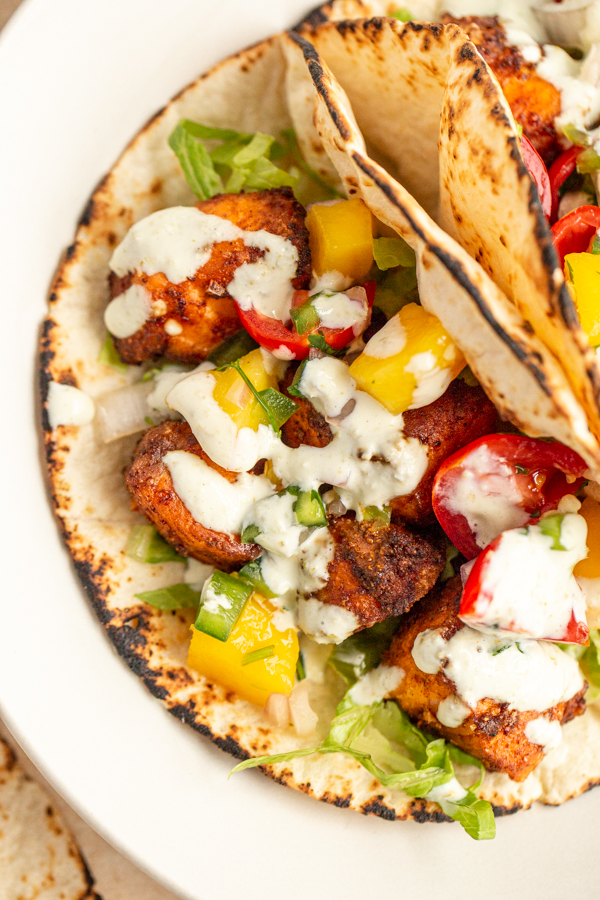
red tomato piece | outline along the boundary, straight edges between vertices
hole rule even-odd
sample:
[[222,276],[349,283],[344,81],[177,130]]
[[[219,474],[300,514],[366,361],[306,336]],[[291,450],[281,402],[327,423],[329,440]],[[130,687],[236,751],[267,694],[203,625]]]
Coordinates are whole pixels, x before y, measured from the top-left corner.
[[[542,529],[531,528],[526,535],[519,530],[506,531],[497,537],[479,554],[468,575],[462,594],[459,616],[470,627],[502,637],[506,636],[513,640],[519,635],[525,638],[586,645],[589,639],[589,631],[585,618],[585,599],[572,573],[574,562],[571,554],[545,546],[533,546],[532,537]],[[522,564],[527,553],[527,565]],[[515,591],[515,577],[519,589]],[[527,543],[532,543],[531,551]]]
[[[244,311],[236,302],[237,311],[242,325],[259,344],[279,358],[289,360],[300,360],[307,357],[311,348],[309,336],[321,334],[328,345],[334,350],[340,350],[347,346],[355,337],[352,327],[344,329],[334,329],[318,326],[310,333],[299,335],[293,324],[288,328],[281,320],[268,317],[253,308]],[[375,296],[375,282],[368,282],[363,285],[366,293],[368,309],[372,308]],[[300,306],[308,300],[309,291],[296,291],[292,301],[292,307]],[[364,327],[368,326],[370,319],[370,312]]]
[[515,434],[494,434],[480,438],[450,456],[439,469],[434,480],[432,502],[437,519],[451,541],[467,559],[472,559],[499,534],[508,529],[536,522],[540,515],[556,508],[563,495],[576,493],[583,483],[587,465],[577,453],[564,445]]
[[570,175],[575,171],[578,158],[581,153],[583,148],[577,146],[573,146],[558,157],[552,164],[549,171],[549,179],[551,195],[551,214],[550,219],[551,223],[555,223],[557,219],[560,196],[559,195],[559,190]]
[[552,198],[550,178],[544,162],[524,133],[520,140],[520,147],[523,160],[537,188],[540,200],[544,213],[548,219],[550,219],[552,208]]
[[591,241],[600,227],[600,206],[584,205],[574,210],[557,221],[552,227],[552,231],[555,247],[560,260],[561,269],[564,268],[565,256],[571,253],[581,253],[587,251]]

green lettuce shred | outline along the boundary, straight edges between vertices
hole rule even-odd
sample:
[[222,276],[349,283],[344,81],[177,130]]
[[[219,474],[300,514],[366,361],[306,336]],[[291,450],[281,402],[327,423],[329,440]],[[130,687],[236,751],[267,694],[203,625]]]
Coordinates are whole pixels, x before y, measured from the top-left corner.
[[116,349],[112,335],[107,331],[105,340],[98,356],[98,363],[110,366],[121,372],[127,371],[128,365],[122,362]]
[[580,666],[590,686],[587,697],[590,700],[594,699],[600,695],[600,631],[596,629],[590,631],[589,646],[585,647],[582,655],[579,661]]
[[[233,768],[231,774],[244,769],[284,762],[318,753],[344,753],[357,761],[383,785],[401,789],[413,797],[424,798],[436,787],[448,783],[454,776],[454,764],[474,766],[481,772],[478,781],[469,788],[465,797],[459,801],[441,800],[440,804],[445,814],[459,822],[471,838],[487,841],[495,836],[494,810],[489,802],[478,799],[476,792],[482,782],[484,770],[480,762],[442,739],[432,739],[414,726],[395,701],[378,702],[368,706],[358,705],[353,702],[348,691],[338,706],[327,737],[319,746],[245,760]],[[397,751],[390,741],[404,749],[404,753]]]
[[200,600],[200,591],[193,591],[189,584],[179,583],[168,587],[146,592],[136,593],[135,597],[152,606],[161,610],[170,611],[185,608],[197,608]]
[[397,9],[391,13],[391,17],[395,18],[405,23],[412,19],[412,15],[408,9],[403,7]]
[[[221,192],[238,193],[243,190],[259,190],[285,186],[296,187],[299,176],[278,167],[271,160],[272,156],[279,157],[287,153],[287,147],[278,143],[273,136],[260,133],[250,134],[233,130],[213,127],[182,118],[168,139],[169,145],[178,158],[187,181],[194,193],[203,201]],[[221,141],[211,151],[207,149],[204,141]]]
[[125,550],[127,556],[140,562],[154,564],[169,562],[182,562],[186,561],[171,545],[167,543],[152,525],[136,525],[131,529]]
[[383,271],[399,266],[406,268],[416,268],[416,258],[415,253],[409,245],[401,237],[380,237],[373,239],[373,256],[378,268]]

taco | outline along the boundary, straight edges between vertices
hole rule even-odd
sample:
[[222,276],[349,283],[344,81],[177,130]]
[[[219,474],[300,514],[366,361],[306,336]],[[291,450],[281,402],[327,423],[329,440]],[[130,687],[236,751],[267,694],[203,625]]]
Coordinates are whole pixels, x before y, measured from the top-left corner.
[[[40,352],[44,438],[55,511],[79,578],[118,652],[171,712],[248,765],[260,764],[271,777],[320,799],[387,818],[456,819],[476,838],[493,836],[493,813],[526,808],[536,799],[559,804],[600,779],[596,712],[584,703],[585,682],[573,656],[555,646],[559,639],[591,668],[594,648],[582,649],[588,630],[572,568],[585,553],[585,521],[576,498],[588,469],[599,471],[600,452],[582,405],[560,365],[500,288],[365,151],[376,136],[358,131],[347,97],[304,38],[282,34],[228,59],[183,91],[139,133],[92,196],[53,286]],[[518,552],[537,552],[566,593],[554,618],[534,607],[533,620],[507,621],[507,610],[463,611],[458,568],[465,558],[505,560],[516,540]],[[473,453],[509,470],[513,496],[497,538],[474,525],[448,486],[473,471]],[[479,640],[496,681],[503,666],[516,667],[520,681],[543,687],[533,698],[474,691],[443,675],[459,642]],[[422,667],[408,645],[413,634],[440,633]],[[472,567],[470,596],[486,575]],[[468,55],[472,46],[456,28],[450,31]],[[516,432],[558,440],[549,444]],[[451,546],[437,522],[456,538]]]

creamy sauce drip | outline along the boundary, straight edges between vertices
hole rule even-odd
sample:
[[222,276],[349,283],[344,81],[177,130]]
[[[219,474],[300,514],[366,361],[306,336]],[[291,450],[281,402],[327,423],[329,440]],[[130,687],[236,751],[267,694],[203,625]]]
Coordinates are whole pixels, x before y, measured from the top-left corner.
[[128,338],[137,332],[152,316],[152,294],[142,285],[134,283],[127,290],[110,301],[104,313],[104,320],[107,330],[115,337],[119,339]]
[[483,549],[496,537],[505,530],[524,525],[529,517],[527,512],[518,505],[522,495],[513,481],[514,469],[490,453],[486,446],[482,445],[469,454],[469,464],[453,484],[450,496],[445,499],[450,510],[465,517],[479,547]]
[[406,331],[402,323],[398,314],[396,314],[377,332],[370,339],[365,346],[364,352],[367,356],[378,359],[385,359],[396,355],[403,351],[407,341]]
[[[206,453],[218,464],[232,471],[248,471],[262,458],[271,459],[275,473],[284,486],[297,485],[303,490],[318,489],[323,482],[337,487],[347,509],[355,509],[367,505],[385,506],[393,497],[409,493],[417,487],[427,467],[427,449],[417,439],[403,437],[403,416],[394,416],[366,393],[358,391],[345,363],[328,357],[308,361],[300,382],[300,390],[328,420],[334,433],[334,440],[326,447],[318,448],[302,445],[295,449],[285,446],[270,426],[260,425],[257,431],[248,428],[239,429],[213,398],[214,376],[206,372],[191,375],[177,384],[167,397],[168,405],[182,414]],[[342,412],[350,400],[355,401],[352,411],[341,419]],[[383,457],[385,462],[373,461],[373,456]]]
[[571,619],[585,623],[585,598],[572,573],[575,564],[586,557],[587,526],[584,518],[576,514],[568,514],[563,517],[559,540],[564,550],[553,549],[554,538],[543,533],[541,526],[530,526],[526,529],[515,529],[504,533],[482,572],[480,590],[475,609],[464,618],[467,623],[477,629],[514,638],[516,632],[530,638],[565,640]]
[[349,695],[351,700],[358,705],[370,705],[381,701],[399,687],[405,675],[404,670],[400,667],[380,665],[360,678],[352,688]]
[[291,282],[295,278],[299,252],[292,243],[283,237],[264,231],[244,231],[226,219],[202,212],[194,207],[173,207],[158,211],[136,223],[113,253],[110,263],[111,270],[121,277],[131,272],[152,275],[163,272],[171,283],[178,284],[193,277],[197,271],[207,263],[216,243],[242,240],[245,246],[260,249],[265,253],[259,260],[238,266],[227,290],[244,310],[254,308],[265,315],[287,321],[293,293]]
[[471,710],[456,696],[451,696],[441,701],[436,712],[436,717],[441,724],[451,728],[455,728],[460,726],[470,714]]
[[552,643],[528,640],[516,644],[464,626],[447,641],[441,636],[442,629],[428,630],[418,635],[412,649],[413,660],[420,670],[429,674],[436,674],[441,671],[455,686],[457,696],[472,710],[486,697],[520,711],[536,710],[542,712],[561,702],[569,700],[583,688],[583,680],[577,662]]
[[562,739],[562,729],[559,720],[550,720],[544,717],[539,717],[528,722],[525,728],[525,735],[528,740],[541,746],[545,752],[549,752],[557,748]]
[[171,475],[174,489],[194,519],[206,527],[216,531],[232,534],[240,532],[244,518],[253,504],[275,490],[268,478],[241,473],[233,484],[195,454],[185,451],[170,451],[164,455],[163,460]]
[[314,598],[300,598],[298,602],[298,622],[301,629],[319,643],[340,643],[356,631],[359,626],[358,618],[350,611],[342,607],[330,604],[326,604]]
[[[355,288],[351,290],[360,293],[353,297],[350,292],[346,293],[324,290],[313,296],[311,303],[318,314],[322,326],[334,329],[345,329],[352,328],[355,335],[362,333],[366,323],[368,312],[366,301],[366,294],[363,288]],[[363,303],[359,298],[364,295]]]
[[53,381],[49,385],[47,405],[48,416],[50,427],[53,429],[60,425],[69,425],[80,426],[88,424],[92,421],[95,415],[95,405],[93,399],[82,390],[73,386]]
[[417,382],[409,409],[415,409],[429,405],[445,393],[453,378],[451,369],[439,367],[435,355],[430,351],[426,351],[414,355],[404,369],[408,373],[412,374]]

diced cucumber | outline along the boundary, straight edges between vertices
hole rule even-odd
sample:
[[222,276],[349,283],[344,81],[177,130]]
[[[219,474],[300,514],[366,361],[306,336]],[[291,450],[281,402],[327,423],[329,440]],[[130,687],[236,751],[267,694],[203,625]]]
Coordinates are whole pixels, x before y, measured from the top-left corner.
[[315,490],[309,491],[301,491],[293,505],[293,509],[296,515],[298,523],[307,527],[327,525],[327,518],[320,494]]
[[252,586],[236,577],[217,570],[205,584],[202,591],[199,610],[194,627],[199,630],[223,642],[227,640],[248,599],[253,592]]

